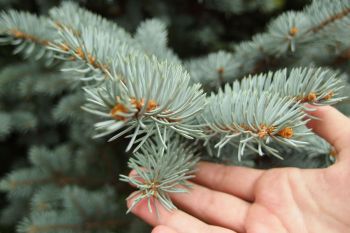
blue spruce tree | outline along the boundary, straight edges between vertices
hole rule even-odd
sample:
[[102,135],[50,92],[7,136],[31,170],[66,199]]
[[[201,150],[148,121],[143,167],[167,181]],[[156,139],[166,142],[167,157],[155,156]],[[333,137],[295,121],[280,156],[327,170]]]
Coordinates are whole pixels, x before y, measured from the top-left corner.
[[[330,166],[337,159],[332,146],[316,135],[306,126],[311,117],[306,112],[319,105],[333,105],[350,115],[350,108],[346,98],[349,88],[350,4],[348,0],[300,1],[274,0],[254,1],[232,0],[174,2],[150,0],[147,4],[142,1],[52,1],[32,0],[25,4],[15,0],[0,1],[0,41],[2,45],[0,79],[0,147],[3,163],[0,189],[5,195],[6,204],[1,202],[0,223],[5,231],[25,233],[104,232],[148,232],[148,228],[134,217],[126,214],[142,200],[147,200],[149,212],[158,214],[154,201],[159,201],[169,212],[176,208],[169,195],[174,193],[191,192],[191,185],[188,181],[196,175],[196,165],[199,160],[265,169],[284,166],[316,168]],[[137,190],[129,197],[136,197],[130,208],[126,207],[125,200],[132,190],[127,183],[131,184]],[[233,21],[249,25],[246,29]],[[262,22],[251,22],[260,18]]]

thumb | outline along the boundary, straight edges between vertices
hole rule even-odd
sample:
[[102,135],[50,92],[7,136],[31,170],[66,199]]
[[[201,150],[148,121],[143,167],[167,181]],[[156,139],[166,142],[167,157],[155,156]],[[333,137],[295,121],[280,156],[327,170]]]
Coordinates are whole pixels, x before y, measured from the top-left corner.
[[334,147],[338,155],[338,160],[350,160],[350,119],[344,115],[336,109],[330,106],[316,107],[312,106],[317,110],[313,111],[307,113],[313,116],[319,118],[319,120],[312,119],[308,124],[309,127],[313,129],[314,132],[329,142]]

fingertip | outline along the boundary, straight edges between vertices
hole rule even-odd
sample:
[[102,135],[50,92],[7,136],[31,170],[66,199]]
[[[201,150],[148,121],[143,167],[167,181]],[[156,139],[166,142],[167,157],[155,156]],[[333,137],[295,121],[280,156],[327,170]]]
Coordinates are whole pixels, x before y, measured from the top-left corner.
[[216,163],[204,161],[199,161],[197,164],[197,168],[198,170],[205,169],[203,170],[210,168],[215,167],[219,165],[221,165]]
[[[308,128],[311,128],[314,132],[318,134],[317,129],[318,124],[320,124],[320,120],[322,119],[322,115],[324,115],[324,112],[328,110],[327,109],[320,107],[316,106],[309,107],[311,108],[304,111],[308,114],[307,120],[308,120],[306,124]],[[323,107],[327,107],[329,106],[325,106]]]
[[[204,232],[199,230],[205,228],[206,224],[198,219],[178,209],[175,209],[170,211],[165,208],[159,201],[151,197],[150,201],[152,210],[151,213],[148,204],[149,199],[146,198],[142,200],[132,209],[132,213],[139,217],[147,223],[153,226],[158,226],[151,232],[162,233],[177,233],[176,229],[181,232],[185,229],[188,229],[192,232]],[[128,201],[128,206],[132,205],[133,198]]]
[[162,225],[158,225],[160,226],[156,226],[155,229],[154,227],[151,233],[176,233],[178,232],[173,229],[169,227]]
[[308,122],[307,126],[313,130],[317,134],[323,138],[335,147],[336,151],[340,152],[341,151],[346,149],[350,149],[348,141],[350,140],[350,121],[348,117],[343,114],[335,108],[330,106],[315,106],[313,111],[308,112],[308,114],[319,119],[312,119]]
[[314,106],[312,111],[307,111],[308,114],[317,119],[311,119],[307,124],[308,127],[312,128],[315,132],[315,133],[324,135],[325,134],[329,133],[329,131],[324,129],[328,129],[330,125],[331,126],[336,127],[341,126],[343,127],[348,125],[342,125],[349,120],[349,119],[335,108],[330,106]]
[[128,182],[130,186],[135,187],[137,187],[137,183],[132,182],[134,181],[137,181],[141,183],[143,183],[144,180],[139,176],[135,170],[131,170],[128,175],[129,179],[129,182]]
[[135,191],[126,199],[127,203],[128,211],[145,220],[148,216],[146,215],[151,215],[151,214],[148,208],[148,200],[145,198],[137,201],[137,203],[135,203],[136,200],[139,196],[140,195],[138,191]]
[[308,123],[308,125],[311,124],[319,123],[319,119],[320,120],[326,117],[324,116],[329,116],[334,115],[335,111],[337,111],[336,109],[330,106],[307,106],[309,107],[305,110],[308,115],[312,117]]
[[[140,195],[137,194],[132,197],[133,198],[127,199],[127,205],[130,210],[130,212],[137,216],[149,224],[153,226],[159,225],[172,215],[174,213],[165,209],[157,200],[152,197],[150,199],[146,198],[143,199],[138,202],[139,203],[133,204],[135,199]],[[150,205],[149,207],[149,203],[150,201]]]
[[137,173],[134,169],[130,171],[128,175],[130,177],[137,176]]
[[[129,195],[126,199],[127,208],[130,209],[135,200],[138,196],[138,191],[135,191]],[[134,206],[133,210],[135,208]],[[132,208],[131,211],[132,213]]]

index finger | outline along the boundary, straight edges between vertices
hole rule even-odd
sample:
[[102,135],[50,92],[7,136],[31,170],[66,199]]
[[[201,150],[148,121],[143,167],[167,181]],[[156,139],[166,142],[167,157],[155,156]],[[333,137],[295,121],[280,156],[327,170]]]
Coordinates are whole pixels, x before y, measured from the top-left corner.
[[336,109],[330,106],[325,106],[321,107],[315,107],[316,111],[307,112],[313,116],[319,118],[319,120],[312,119],[308,124],[309,127],[313,129],[314,132],[326,140],[335,147],[336,151],[339,155],[339,160],[345,153],[343,152],[350,152],[350,119],[344,115]]
[[[163,225],[171,228],[178,233],[208,233],[212,232],[219,233],[235,233],[234,231],[220,227],[216,226],[209,225],[198,219],[178,209],[170,211],[166,210],[156,199],[153,199],[153,208],[157,208],[158,216],[155,211],[151,214],[147,206],[147,200],[145,199],[138,203],[131,211],[133,213],[142,219],[146,222],[153,226]],[[129,208],[131,206],[133,199],[129,199],[127,203]]]

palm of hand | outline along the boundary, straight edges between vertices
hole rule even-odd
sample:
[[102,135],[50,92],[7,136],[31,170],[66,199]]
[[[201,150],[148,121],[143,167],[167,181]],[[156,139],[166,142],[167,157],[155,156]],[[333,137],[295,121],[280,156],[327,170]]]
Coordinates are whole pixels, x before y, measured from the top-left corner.
[[147,203],[142,201],[132,212],[155,227],[151,233],[228,233],[232,232],[263,233],[289,233],[350,232],[350,145],[347,145],[350,140],[350,120],[331,107],[318,108],[314,115],[322,119],[323,123],[313,121],[310,125],[318,134],[334,145],[338,153],[338,158],[336,164],[326,169],[307,169],[285,168],[268,170],[264,171],[239,167],[230,167],[205,163],[200,164],[193,190],[189,194],[171,196],[173,200],[181,210],[177,210],[170,213],[157,204],[160,214],[159,218],[148,212]]
[[338,168],[334,167],[320,170],[278,169],[268,171],[262,175],[255,185],[255,201],[250,208],[246,217],[245,226],[246,232],[253,233],[258,232],[262,233],[267,232],[291,233],[298,232],[350,232],[350,206],[348,203],[350,200],[350,173],[340,173]]

